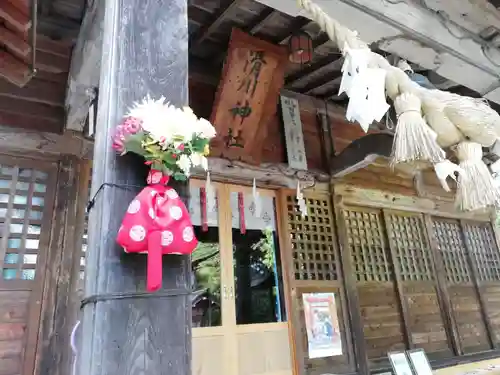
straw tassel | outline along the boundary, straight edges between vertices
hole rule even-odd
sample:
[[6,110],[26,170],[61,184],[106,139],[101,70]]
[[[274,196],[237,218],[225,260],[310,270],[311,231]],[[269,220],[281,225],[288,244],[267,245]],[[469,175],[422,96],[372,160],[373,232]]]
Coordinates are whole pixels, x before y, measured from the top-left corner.
[[392,164],[407,162],[424,161],[434,164],[441,162],[445,159],[445,153],[439,146],[436,141],[437,135],[426,123],[422,117],[421,110],[421,102],[418,96],[411,93],[403,93],[396,98],[394,102],[395,109],[398,116],[398,121],[395,133],[392,154]]
[[475,210],[498,205],[500,201],[500,194],[495,185],[494,180],[488,168],[482,160],[482,148],[479,143],[471,142],[463,142],[458,145],[456,150],[457,156],[460,162],[459,167],[464,171],[459,174],[456,198],[456,204],[459,209],[467,211]]

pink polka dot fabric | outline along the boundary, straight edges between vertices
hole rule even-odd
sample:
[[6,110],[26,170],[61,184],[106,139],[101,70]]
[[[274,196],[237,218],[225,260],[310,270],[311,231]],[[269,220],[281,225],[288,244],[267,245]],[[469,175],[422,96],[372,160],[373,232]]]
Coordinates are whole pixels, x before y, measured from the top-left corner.
[[169,178],[158,171],[150,171],[148,178],[148,186],[141,191],[129,205],[117,236],[117,242],[128,253],[148,253],[147,291],[156,291],[161,287],[162,273],[162,254],[191,254],[197,246],[197,241],[195,237],[189,213],[185,206],[174,189],[165,185]]

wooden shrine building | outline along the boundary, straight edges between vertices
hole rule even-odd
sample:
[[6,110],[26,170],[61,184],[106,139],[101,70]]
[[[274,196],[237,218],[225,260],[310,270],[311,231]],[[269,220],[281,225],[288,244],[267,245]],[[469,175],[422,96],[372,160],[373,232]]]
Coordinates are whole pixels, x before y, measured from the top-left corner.
[[[75,356],[71,347],[71,333],[77,321],[83,318],[84,330],[75,330],[78,360],[94,355],[92,364],[78,364],[81,374],[183,374],[182,367],[197,375],[282,375],[383,374],[391,371],[387,353],[401,350],[423,348],[437,374],[463,374],[473,371],[500,371],[500,262],[499,235],[494,211],[460,212],[454,207],[454,191],[444,191],[432,170],[388,165],[394,127],[392,114],[365,133],[358,124],[345,121],[347,96],[338,95],[343,57],[324,32],[303,14],[287,14],[294,2],[238,0],[125,0],[119,1],[39,0],[33,12],[30,0],[0,0],[0,375],[71,375]],[[125,256],[112,246],[121,216],[135,192],[117,193],[108,188],[88,217],[85,207],[103,183],[131,183],[133,173],[117,175],[112,170],[125,171],[124,163],[116,162],[105,123],[123,115],[126,108],[149,92],[178,104],[189,104],[197,115],[211,120],[219,133],[211,146],[209,169],[215,196],[207,196],[206,173],[195,173],[189,183],[189,209],[199,244],[190,260],[171,261],[164,270],[165,278],[179,288],[187,285],[192,293],[177,300],[193,309],[156,309],[145,300],[113,311],[109,301],[80,312],[80,301],[93,289],[116,295],[121,284],[141,292],[145,285],[132,265],[142,256]],[[492,68],[452,43],[447,46],[437,30],[434,39],[416,31],[410,38],[429,50],[441,45],[441,67],[429,67],[405,44],[391,43],[411,31],[395,24],[398,4],[388,1],[386,18],[360,0],[336,1],[339,20],[380,42],[371,45],[395,63],[405,58],[416,73],[438,88],[473,97],[485,96],[496,110],[500,101],[493,86],[487,95],[475,84],[488,86]],[[451,20],[477,34],[468,48],[481,36],[497,56],[500,13],[491,2],[464,1],[471,27],[452,5],[447,11]],[[311,342],[312,335],[334,337],[335,346],[329,354],[320,354]],[[313,293],[334,293],[328,311],[311,309]],[[430,24],[439,16],[402,1]],[[484,159],[490,165],[498,160],[494,149],[485,150]],[[305,200],[306,212],[298,208],[297,185]],[[136,364],[146,354],[154,369]],[[471,67],[483,72],[470,84]],[[87,325],[103,313],[108,321]],[[189,318],[193,329],[176,324]],[[330,326],[323,325],[325,315],[330,317]],[[148,337],[154,324],[161,328]],[[387,36],[397,28],[400,36]],[[90,234],[87,258],[87,229]]]

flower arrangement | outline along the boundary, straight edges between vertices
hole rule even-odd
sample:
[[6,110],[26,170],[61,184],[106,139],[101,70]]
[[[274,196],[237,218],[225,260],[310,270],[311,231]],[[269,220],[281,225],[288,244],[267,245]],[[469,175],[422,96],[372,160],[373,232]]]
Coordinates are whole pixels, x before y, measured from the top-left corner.
[[206,157],[209,153],[209,142],[216,135],[216,131],[210,122],[205,119],[197,117],[189,107],[178,108],[168,103],[164,97],[154,100],[149,96],[139,103],[135,103],[123,120],[117,127],[113,139],[113,148],[122,155],[131,152],[143,156],[145,160],[145,164],[150,165],[153,170],[160,170],[163,174],[178,180],[183,181],[189,178],[192,168],[199,167],[208,170],[208,161]]

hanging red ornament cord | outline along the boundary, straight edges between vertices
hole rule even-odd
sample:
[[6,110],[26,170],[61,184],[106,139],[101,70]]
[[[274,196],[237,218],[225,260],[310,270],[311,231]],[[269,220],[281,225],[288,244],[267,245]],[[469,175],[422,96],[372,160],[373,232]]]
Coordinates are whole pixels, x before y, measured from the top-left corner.
[[197,241],[188,211],[176,192],[173,188],[166,186],[169,180],[169,176],[165,176],[159,171],[151,170],[148,177],[148,184],[135,198],[130,204],[122,222],[117,238],[117,242],[128,253],[147,253],[148,258],[147,265],[147,291],[157,291],[162,286],[162,254],[191,254],[197,246]]
[[238,207],[240,222],[240,230],[241,234],[245,234],[246,232],[245,214],[244,201],[244,196],[242,192],[238,192]]
[[208,225],[207,208],[207,198],[206,189],[202,187],[201,189],[200,187],[200,205],[202,224],[202,231],[207,233],[208,229]]

